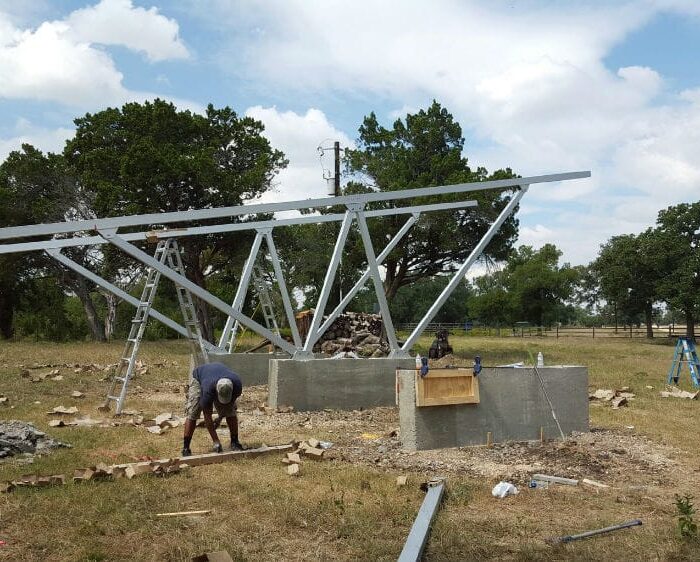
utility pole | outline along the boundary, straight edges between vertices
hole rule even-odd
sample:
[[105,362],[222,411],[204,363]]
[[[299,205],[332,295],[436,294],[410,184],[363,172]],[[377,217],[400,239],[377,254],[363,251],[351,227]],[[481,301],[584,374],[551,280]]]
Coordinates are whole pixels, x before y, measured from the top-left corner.
[[340,142],[335,140],[334,145],[334,159],[335,163],[334,178],[334,184],[335,196],[341,196],[340,189]]
[[[341,195],[340,188],[340,141],[334,141],[334,161],[335,165],[334,174],[334,186],[335,196],[337,197]],[[341,254],[338,271],[339,298],[339,302],[343,300],[342,277],[342,254]]]

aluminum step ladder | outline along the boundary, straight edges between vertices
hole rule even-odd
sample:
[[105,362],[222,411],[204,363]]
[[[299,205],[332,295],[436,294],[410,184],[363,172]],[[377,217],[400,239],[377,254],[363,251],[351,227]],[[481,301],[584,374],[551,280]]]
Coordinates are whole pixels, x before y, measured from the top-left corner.
[[[115,403],[115,414],[121,414],[124,404],[129,383],[134,374],[139,348],[148,322],[149,312],[154,300],[161,277],[161,272],[153,268],[149,268],[139,304],[135,313],[122,355],[112,374],[105,402],[99,409],[103,411],[109,411],[111,403]],[[180,306],[187,331],[189,341],[195,361],[199,364],[208,362],[208,357],[192,300],[191,294],[180,286],[176,286]],[[176,239],[159,240],[153,257],[160,263],[168,266],[182,275],[185,275],[178,245]]]
[[687,362],[689,368],[691,379],[696,388],[700,387],[700,361],[697,354],[694,340],[687,337],[679,337],[675,349],[672,363],[667,380],[668,384],[678,384],[680,377],[682,365]]
[[[254,264],[251,274],[254,289],[256,293],[260,308],[262,309],[265,326],[279,337],[280,333],[276,319],[268,286],[264,279],[261,267],[257,264]],[[227,344],[227,352],[232,353],[235,347],[237,336],[240,329],[240,323],[236,321],[231,331],[231,335]]]

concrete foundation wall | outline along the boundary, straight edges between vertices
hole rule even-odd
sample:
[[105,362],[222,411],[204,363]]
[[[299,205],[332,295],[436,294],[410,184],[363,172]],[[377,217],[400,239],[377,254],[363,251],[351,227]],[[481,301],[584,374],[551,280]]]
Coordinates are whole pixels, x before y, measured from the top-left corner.
[[394,406],[396,402],[396,368],[404,369],[415,366],[415,358],[400,359],[380,358],[354,359],[342,359],[317,359],[306,361],[282,360],[272,360],[270,364],[269,391],[268,403],[271,407],[292,406],[298,411],[317,411],[326,408],[349,410],[382,406]]
[[[414,369],[398,371],[400,431],[403,447],[409,450],[421,450],[486,444],[487,432],[491,432],[494,442],[540,439],[541,426],[547,439],[560,438],[560,434],[555,423],[538,379],[533,370],[525,368],[485,368],[478,377],[479,383],[480,404],[416,407],[415,394],[415,379],[416,373]],[[588,395],[588,373],[586,367],[569,366],[538,368],[564,434],[589,430]]]
[[269,370],[269,363],[271,359],[289,358],[288,354],[280,352],[276,354],[270,353],[255,353],[209,354],[210,362],[219,362],[224,364],[239,375],[244,386],[262,385],[268,384]]

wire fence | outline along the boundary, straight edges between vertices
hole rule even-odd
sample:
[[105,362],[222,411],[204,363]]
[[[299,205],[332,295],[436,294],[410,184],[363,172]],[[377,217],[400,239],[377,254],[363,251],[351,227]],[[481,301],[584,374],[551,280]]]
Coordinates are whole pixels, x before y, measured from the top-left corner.
[[[474,326],[464,323],[430,323],[424,333],[429,335],[440,330],[446,330],[452,334],[457,335],[489,336],[494,337],[517,337],[524,338],[533,337],[564,338],[568,337],[589,338],[624,338],[631,339],[648,337],[645,325],[627,325],[592,327],[574,326],[555,326],[549,327],[527,326],[505,327]],[[663,337],[672,339],[686,335],[686,325],[654,325],[652,332],[654,338]],[[412,332],[418,323],[404,323],[396,325],[398,330],[404,332]],[[695,334],[700,333],[700,324],[695,327]]]

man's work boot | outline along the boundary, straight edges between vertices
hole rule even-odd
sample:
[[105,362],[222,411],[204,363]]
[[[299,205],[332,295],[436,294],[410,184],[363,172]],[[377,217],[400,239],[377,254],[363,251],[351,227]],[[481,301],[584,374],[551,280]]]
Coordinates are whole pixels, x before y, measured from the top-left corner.
[[182,449],[181,454],[182,457],[186,457],[191,456],[192,453],[190,448],[186,447]]
[[241,451],[245,449],[242,445],[237,439],[231,441],[230,450],[233,451]]

